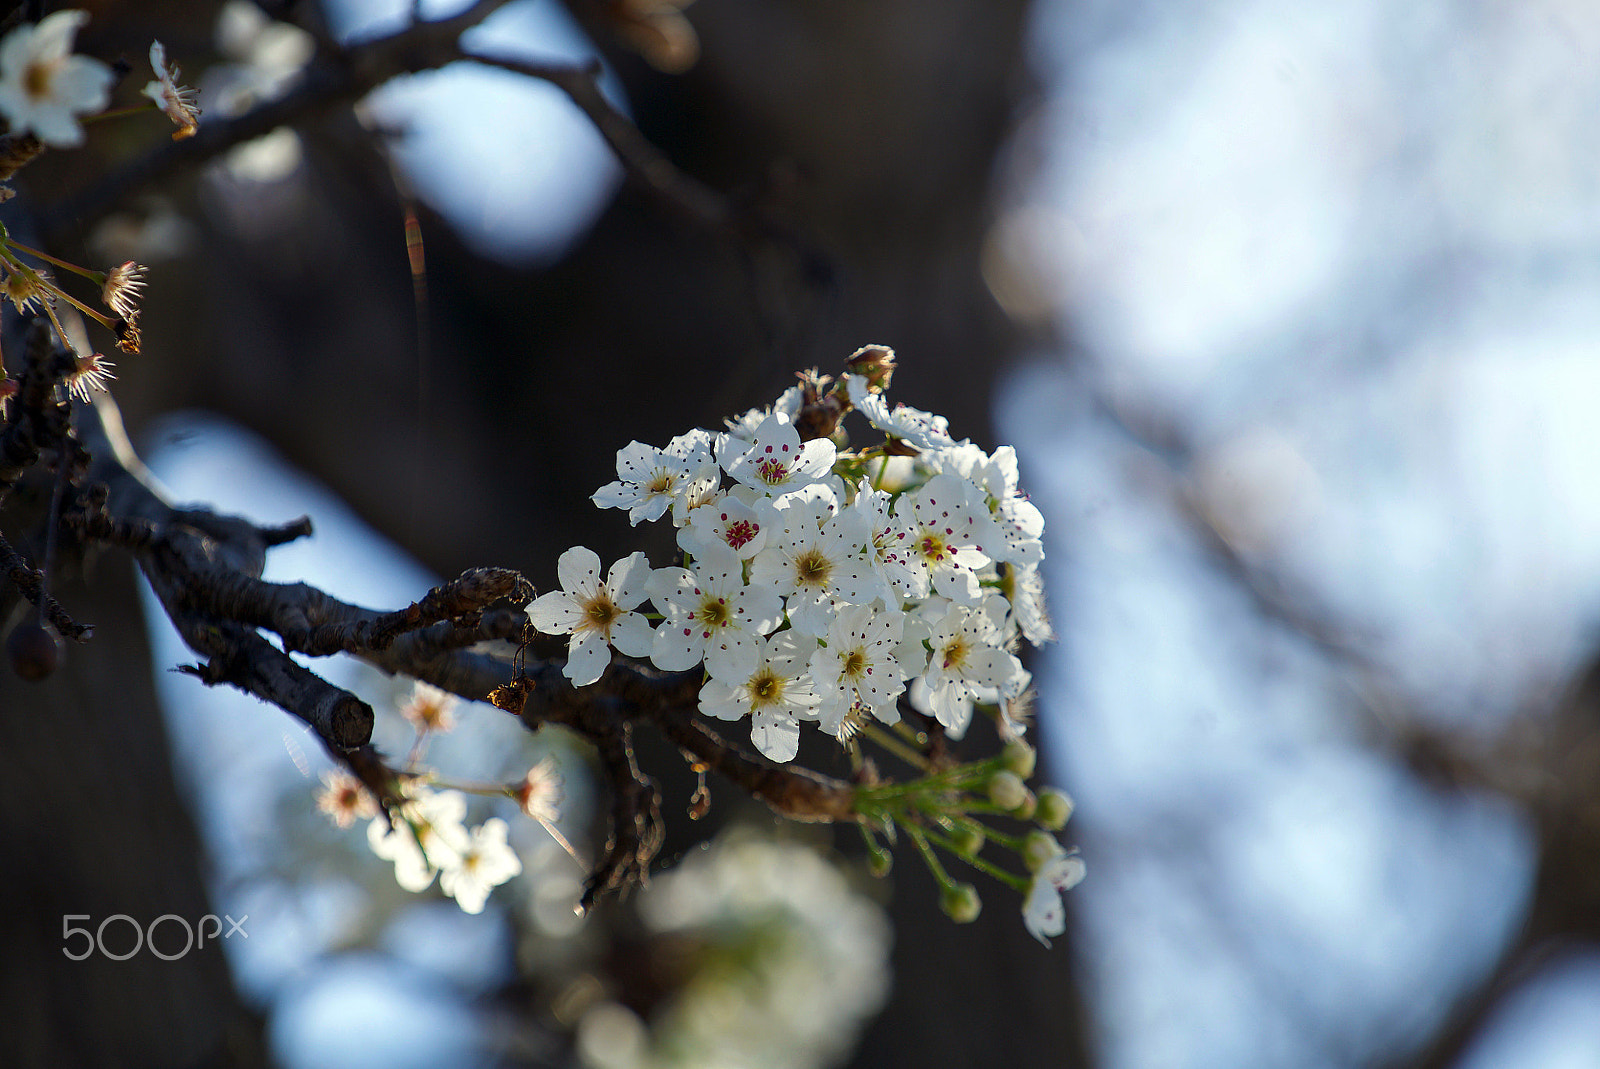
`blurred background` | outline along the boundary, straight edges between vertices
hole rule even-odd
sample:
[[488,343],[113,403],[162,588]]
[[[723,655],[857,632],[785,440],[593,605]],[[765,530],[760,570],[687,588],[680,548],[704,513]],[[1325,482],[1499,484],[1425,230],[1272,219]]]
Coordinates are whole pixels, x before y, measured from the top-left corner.
[[[395,886],[390,867],[315,811],[320,748],[281,712],[168,671],[188,659],[115,554],[94,564],[63,599],[98,635],[45,685],[0,678],[0,911],[11,1064],[641,1066],[1584,1067],[1600,1064],[1600,495],[1591,490],[1600,328],[1600,14],[1582,2],[949,2],[516,1],[465,39],[482,51],[567,63],[603,56],[605,92],[678,167],[718,192],[737,225],[709,228],[627,180],[589,123],[553,86],[461,65],[410,78],[113,198],[97,185],[167,138],[159,117],[103,124],[80,153],[51,153],[18,177],[16,207],[52,252],[92,264],[148,262],[144,355],[123,360],[114,394],[141,454],[175,497],[272,524],[310,513],[318,535],[272,554],[267,575],[387,609],[471,565],[515,566],[544,589],[567,545],[666,559],[666,540],[589,506],[627,440],[656,443],[772,399],[802,366],[830,370],[866,342],[898,350],[895,399],[947,415],[957,436],[1020,448],[1024,483],[1047,517],[1047,584],[1060,641],[1033,660],[1046,775],[1078,798],[1067,834],[1089,861],[1065,937],[1047,952],[1023,932],[1014,893],[980,879],[981,920],[955,927],[911,854],[881,883],[829,835],[783,827],[713,784],[713,820],[683,817],[694,782],[666,745],[642,755],[664,782],[671,868],[641,894],[576,921],[581,869],[532,821],[512,833],[526,868],[477,917]],[[131,64],[123,95],[143,84],[149,40],[160,37],[213,121],[289,90],[318,63],[316,38],[270,12],[348,45],[400,28],[407,3],[107,3],[91,4],[82,50]],[[566,779],[561,830],[591,854],[598,811],[583,749],[474,705],[429,758],[463,778],[512,778],[549,755]],[[63,962],[58,916],[247,914],[249,937],[176,961]],[[317,665],[379,707],[378,745],[404,751],[407,685],[353,664]],[[406,259],[407,212],[418,218],[428,264],[421,301]]]

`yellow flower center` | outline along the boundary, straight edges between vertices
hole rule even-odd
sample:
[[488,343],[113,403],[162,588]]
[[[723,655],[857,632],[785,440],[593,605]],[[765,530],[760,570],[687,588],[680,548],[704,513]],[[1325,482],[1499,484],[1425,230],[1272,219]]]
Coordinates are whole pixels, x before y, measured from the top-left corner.
[[844,660],[843,667],[844,675],[853,678],[859,678],[864,672],[867,667],[868,662],[863,650],[859,648],[850,651]]
[[42,62],[36,61],[26,67],[23,79],[24,90],[30,99],[35,100],[44,99],[50,97],[53,79],[60,64],[59,61]]
[[594,630],[607,632],[612,623],[623,613],[603,590],[583,607],[587,625]]
[[770,669],[764,667],[756,675],[751,678],[747,684],[753,707],[758,707],[779,703],[782,699],[786,681]]
[[702,603],[699,615],[702,622],[709,628],[716,628],[724,626],[730,621],[730,611],[725,599],[717,597],[707,597]]
[[803,586],[824,586],[831,574],[832,563],[824,554],[812,548],[795,559],[795,573],[797,584]]

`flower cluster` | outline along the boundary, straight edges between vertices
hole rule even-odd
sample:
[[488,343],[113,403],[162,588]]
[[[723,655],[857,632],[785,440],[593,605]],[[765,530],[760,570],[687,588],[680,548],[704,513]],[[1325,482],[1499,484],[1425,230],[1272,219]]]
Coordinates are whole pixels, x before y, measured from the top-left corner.
[[691,430],[658,449],[634,441],[617,453],[617,478],[592,496],[597,507],[627,509],[632,524],[670,517],[685,564],[653,570],[640,552],[616,562],[601,579],[601,560],[584,546],[563,553],[557,571],[562,588],[537,598],[527,610],[537,630],[571,636],[566,675],[578,686],[599,680],[614,650],[674,672],[703,667],[700,711],[725,720],[750,720],[753,743],[772,760],[789,761],[797,752],[801,723],[812,722],[842,740],[871,720],[894,725],[903,694],[957,737],[967,729],[975,703],[997,706],[1007,735],[1023,731],[1009,710],[1029,686],[1030,676],[1013,652],[1019,635],[1037,644],[1052,637],[1042,602],[1043,516],[1019,491],[1015,451],[1006,446],[992,453],[950,436],[944,418],[884,401],[882,377],[847,374],[828,399],[839,408],[855,408],[882,438],[861,448],[841,449],[830,437],[803,439],[798,428],[803,389],[795,386],[773,405],[728,421],[724,431]]
[[[90,16],[82,10],[62,10],[35,23],[18,24],[0,39],[0,202],[16,192],[5,183],[47,148],[65,149],[83,146],[85,118],[106,118],[124,111],[107,111],[117,76],[105,62],[73,52],[75,37]],[[105,390],[115,365],[99,353],[81,353],[57,316],[58,303],[68,303],[112,333],[121,352],[137,354],[141,343],[138,300],[144,285],[144,268],[131,260],[108,271],[94,271],[18,243],[0,226],[0,300],[9,300],[21,313],[43,311],[74,361],[63,377],[68,390],[87,404],[93,390]],[[132,110],[161,109],[178,126],[177,139],[195,134],[200,114],[193,90],[178,84],[176,69],[169,69],[163,45],[153,41],[149,56],[156,79],[144,89],[150,104]],[[96,283],[108,316],[70,294],[44,268],[28,261],[41,261]],[[0,412],[18,386],[0,361]]]
[[508,844],[508,824],[496,816],[469,830],[465,825],[466,797],[458,791],[434,791],[419,786],[394,815],[375,817],[368,825],[368,841],[376,856],[394,862],[397,882],[408,891],[418,892],[428,887],[437,874],[443,891],[455,898],[461,909],[469,913],[481,913],[491,889],[523,871],[521,862]]
[[471,828],[464,823],[469,795],[512,799],[523,814],[539,822],[569,853],[573,850],[557,827],[563,779],[549,755],[530,768],[520,780],[509,783],[443,783],[435,772],[420,765],[427,741],[456,727],[457,696],[418,680],[398,711],[416,730],[416,740],[405,763],[407,771],[394,777],[392,796],[381,806],[365,784],[343,769],[324,772],[322,788],[316,794],[316,806],[340,828],[348,828],[358,820],[367,820],[368,844],[374,854],[393,863],[398,885],[413,893],[427,890],[437,875],[441,889],[467,913],[481,913],[492,889],[522,872],[522,864],[508,842],[509,825],[497,816]]
[[[35,24],[20,24],[0,40],[0,116],[13,136],[31,135],[44,145],[59,148],[82,146],[85,136],[78,117],[103,112],[110,100],[115,74],[105,62],[73,52],[74,38],[90,16],[82,10],[61,10]],[[178,70],[168,67],[165,51],[159,41],[151,43],[150,62],[156,77],[142,92],[179,127],[174,139],[189,137],[197,131],[199,113],[194,90],[177,83]]]

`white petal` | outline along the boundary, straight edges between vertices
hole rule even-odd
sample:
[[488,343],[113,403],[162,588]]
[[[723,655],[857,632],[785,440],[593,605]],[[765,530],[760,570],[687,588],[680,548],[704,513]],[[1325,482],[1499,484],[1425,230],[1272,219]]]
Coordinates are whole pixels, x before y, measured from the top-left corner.
[[755,712],[752,721],[751,740],[765,756],[774,761],[785,762],[792,760],[798,752],[799,723],[784,715],[768,710]]
[[736,629],[725,629],[719,634],[714,634],[705,646],[706,669],[713,678],[735,683],[748,679],[754,672],[759,662],[760,644],[751,636]]
[[585,617],[570,595],[562,591],[551,591],[539,597],[527,607],[527,613],[534,627],[545,634],[563,634],[571,632]]
[[610,642],[620,652],[629,657],[645,657],[651,655],[654,639],[654,632],[648,621],[637,613],[629,612],[613,622],[610,628]]
[[633,610],[647,597],[649,581],[652,577],[652,570],[643,551],[637,551],[632,554],[615,562],[608,573],[606,585],[614,602],[620,609]]
[[637,503],[641,495],[636,485],[618,481],[614,481],[603,486],[591,496],[591,501],[599,508],[631,508]]
[[653,633],[650,657],[656,666],[666,671],[683,671],[691,668],[702,660],[705,642],[702,629],[696,627],[692,621],[681,621],[668,618]]
[[598,588],[601,571],[601,562],[597,555],[586,547],[576,546],[565,551],[558,560],[557,576],[562,589],[577,596],[582,600],[588,600]]
[[699,700],[699,705],[701,712],[724,720],[735,721],[742,719],[749,711],[749,707],[739,700],[740,691],[720,681],[713,679],[702,685]]
[[1036,878],[1031,885],[1023,909],[1024,925],[1032,935],[1047,947],[1051,946],[1049,937],[1061,935],[1065,929],[1065,909],[1059,892],[1050,882]]
[[669,494],[656,492],[649,494],[629,511],[630,524],[636,526],[642,521],[654,522],[663,516],[671,504],[671,498]]
[[580,637],[575,635],[569,646],[568,658],[562,672],[576,686],[586,686],[598,680],[610,664],[611,649],[602,636],[594,631]]

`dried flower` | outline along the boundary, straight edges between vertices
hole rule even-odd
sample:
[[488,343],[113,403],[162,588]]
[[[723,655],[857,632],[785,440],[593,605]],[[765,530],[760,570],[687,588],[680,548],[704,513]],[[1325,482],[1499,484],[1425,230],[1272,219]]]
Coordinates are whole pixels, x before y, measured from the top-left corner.
[[107,388],[106,383],[117,378],[112,370],[115,365],[98,352],[87,356],[76,356],[74,363],[74,370],[67,376],[67,384],[71,393],[79,398],[85,403],[90,403],[90,389],[106,392]]
[[[0,182],[8,181],[21,169],[44,151],[44,145],[38,138],[30,134],[10,134],[0,138]],[[8,186],[0,185],[0,203],[10,199],[16,192]]]
[[164,111],[179,129],[172,135],[174,141],[194,136],[197,131],[200,110],[195,101],[196,90],[178,84],[179,70],[175,67],[168,69],[163,45],[158,41],[153,41],[148,56],[158,79],[148,83],[142,92]]
[[9,299],[20,313],[32,310],[34,304],[48,299],[48,294],[41,284],[47,277],[43,271],[38,271],[36,277],[30,277],[19,272],[13,271],[7,275],[0,287],[0,299]]
[[136,319],[138,312],[137,303],[141,297],[145,284],[144,277],[146,268],[134,261],[130,260],[108,272],[102,291],[102,301],[110,310],[123,319]]
[[119,350],[125,353],[136,355],[140,352],[141,333],[137,324],[138,310],[133,308],[133,314],[119,319],[115,325],[115,329],[118,336],[117,346]]

